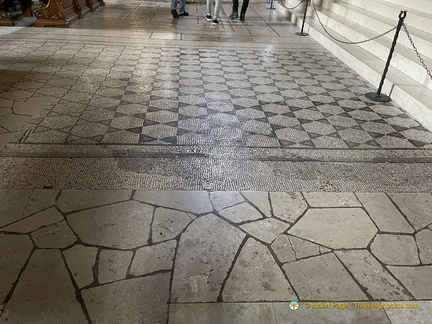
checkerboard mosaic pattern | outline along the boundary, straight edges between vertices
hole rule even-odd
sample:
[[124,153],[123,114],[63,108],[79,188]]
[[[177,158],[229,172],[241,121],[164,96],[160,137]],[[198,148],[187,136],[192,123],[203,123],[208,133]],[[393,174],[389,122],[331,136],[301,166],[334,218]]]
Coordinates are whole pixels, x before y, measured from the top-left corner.
[[[56,50],[50,60],[42,61],[29,72],[14,78],[10,74],[8,87],[1,96],[5,98],[26,97],[30,100],[43,100],[50,105],[34,118],[17,139],[26,143],[60,143],[170,145],[218,145],[258,147],[305,148],[431,148],[432,134],[394,105],[371,102],[363,96],[374,89],[333,56],[321,51],[277,51],[217,49],[155,48],[64,44]],[[27,63],[25,58],[10,66]]]

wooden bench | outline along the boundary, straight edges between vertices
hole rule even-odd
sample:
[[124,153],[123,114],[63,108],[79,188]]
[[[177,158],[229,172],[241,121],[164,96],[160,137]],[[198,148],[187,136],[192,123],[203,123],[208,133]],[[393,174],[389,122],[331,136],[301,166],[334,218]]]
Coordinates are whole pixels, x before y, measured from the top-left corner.
[[[31,8],[33,1],[31,0],[20,0],[19,2],[20,8],[21,6],[22,15],[26,17],[32,17],[33,15]],[[0,26],[14,26],[12,16],[10,12],[2,11],[0,8]],[[3,0],[0,0],[0,4],[3,3]]]

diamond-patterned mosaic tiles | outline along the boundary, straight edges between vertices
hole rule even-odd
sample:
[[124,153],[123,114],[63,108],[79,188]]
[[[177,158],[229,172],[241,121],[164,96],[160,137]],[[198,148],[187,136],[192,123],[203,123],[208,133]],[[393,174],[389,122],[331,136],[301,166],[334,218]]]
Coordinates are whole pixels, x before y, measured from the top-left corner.
[[[257,147],[352,148],[430,148],[432,134],[391,103],[383,104],[370,101],[363,96],[371,90],[369,85],[327,52],[315,51],[296,52],[212,49],[151,48],[116,46],[116,52],[111,46],[60,46],[53,56],[60,55],[65,47],[72,52],[71,59],[59,63],[55,70],[42,73],[35,69],[18,77],[11,74],[3,82],[9,87],[0,97],[11,100],[27,83],[39,85],[25,89],[27,99],[50,98],[51,106],[33,119],[21,141],[28,143],[87,143],[197,145],[228,145]],[[42,79],[46,85],[39,84]]]

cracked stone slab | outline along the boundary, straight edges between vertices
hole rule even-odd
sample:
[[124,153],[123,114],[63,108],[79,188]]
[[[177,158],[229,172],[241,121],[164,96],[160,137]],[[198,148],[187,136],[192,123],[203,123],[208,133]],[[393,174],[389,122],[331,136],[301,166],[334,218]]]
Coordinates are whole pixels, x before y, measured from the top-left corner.
[[283,268],[296,292],[301,300],[321,300],[332,301],[355,300],[367,300],[367,297],[346,270],[333,253],[326,254],[285,264]]
[[28,217],[22,220],[8,226],[2,229],[2,230],[6,231],[22,233],[29,233],[38,229],[44,226],[47,226],[61,221],[64,219],[62,215],[56,208],[53,207],[48,209]]
[[219,214],[225,218],[235,223],[239,223],[247,221],[251,221],[261,219],[263,218],[262,214],[259,212],[247,202],[245,202],[238,205],[231,207],[225,209],[220,211]]
[[13,284],[16,280],[22,268],[28,259],[33,249],[33,244],[27,235],[14,235],[0,234],[0,305],[4,301],[11,289]]
[[71,214],[67,216],[70,225],[84,243],[101,246],[123,249],[132,249],[147,244],[149,238],[150,226],[153,214],[153,207],[134,201],[127,201],[108,206],[104,206]]
[[31,236],[35,243],[37,247],[42,248],[65,248],[74,244],[77,240],[74,234],[71,230],[67,224],[65,220],[40,229],[32,233]]
[[417,246],[415,240],[413,236],[405,235],[378,234],[371,245],[371,251],[379,260],[385,264],[392,265],[416,265],[420,263],[418,256]]
[[93,323],[166,323],[168,311],[169,285],[170,277],[169,273],[150,276],[119,281],[101,286],[82,290],[82,295],[87,309]]
[[307,210],[307,206],[306,202],[303,197],[300,193],[296,193],[274,192],[270,192],[270,198],[274,216],[288,222],[294,222]]
[[88,322],[79,303],[76,298],[76,294],[69,275],[59,251],[55,250],[35,250],[15,289],[9,302],[6,306],[1,318],[10,323],[74,323],[79,324]]
[[286,231],[290,226],[290,225],[276,219],[272,218],[268,218],[256,221],[239,226],[251,235],[258,239],[270,244],[282,233]]
[[266,192],[248,191],[245,191],[241,192],[246,198],[251,203],[257,207],[266,217],[270,217],[272,216],[271,211],[271,207],[269,198],[269,194]]
[[376,235],[377,229],[368,216],[362,209],[356,208],[329,208],[327,209],[309,209],[306,213],[288,232],[288,233],[311,241],[332,249],[353,248],[366,248],[371,239]]
[[32,191],[33,190],[11,189],[0,189],[0,201],[2,202],[0,205],[0,228],[6,225],[10,224],[23,218],[23,212],[26,206]]
[[63,252],[68,266],[78,287],[82,288],[94,282],[93,269],[96,263],[97,248],[93,247],[88,247],[81,245],[76,245]]
[[63,190],[61,194],[57,203],[58,208],[63,212],[68,212],[80,210],[114,203],[129,200],[132,192],[131,190]]
[[155,210],[154,218],[152,226],[152,241],[155,243],[172,239],[178,236],[190,223],[195,218],[194,215],[185,212],[164,208],[160,207]]
[[45,189],[34,189],[31,195],[27,205],[24,211],[24,216],[28,216],[39,212],[49,208],[53,206],[56,198],[60,192],[59,190]]
[[429,279],[432,278],[432,266],[428,265],[429,266],[387,266],[388,270],[407,288],[416,299],[432,299],[432,281]]
[[353,250],[351,251],[336,251],[335,253],[362,286],[365,287],[374,300],[382,300],[386,301],[399,300],[412,300],[413,298],[405,288],[399,284],[377,260],[373,256],[368,250]]
[[297,299],[290,285],[268,249],[267,247],[255,240],[250,238],[243,247],[231,273],[227,281],[222,294],[223,301],[227,302],[250,301],[264,301],[287,300]]
[[314,208],[335,207],[362,207],[361,204],[353,193],[343,192],[311,192],[307,193],[303,193],[305,198],[310,207]]
[[146,246],[138,249],[135,253],[130,270],[130,273],[135,276],[138,276],[158,271],[165,270],[171,270],[173,265],[173,261],[175,253],[175,250],[177,243],[173,240],[166,242],[151,246]]
[[420,259],[423,264],[432,264],[432,231],[428,228],[419,232],[415,235],[417,244],[419,251]]
[[181,237],[177,253],[172,286],[172,302],[216,302],[219,294],[222,284],[238,250],[245,236],[244,233],[212,214],[209,214],[195,219]]
[[290,240],[297,259],[305,258],[310,256],[319,255],[320,253],[320,246],[302,239],[297,238],[292,236],[289,236],[289,240]]
[[416,231],[431,224],[432,222],[432,213],[430,212],[432,209],[432,195],[429,193],[396,193],[392,194],[389,194],[390,197],[399,208],[403,214],[407,217],[409,221]]
[[413,323],[413,319],[417,323],[425,324],[432,323],[432,301],[417,301],[414,303],[418,304],[418,308],[408,308],[398,309],[386,308],[385,311],[388,317],[392,324],[400,324]]
[[357,193],[357,196],[380,231],[389,232],[408,233],[412,233],[415,231],[412,227],[398,210],[395,206],[390,200],[385,193]]
[[132,259],[133,253],[132,251],[102,250],[99,255],[98,272],[98,282],[102,284],[119,280],[126,278],[127,272]]
[[277,238],[271,245],[271,247],[279,260],[279,261],[283,263],[295,261],[296,260],[296,256],[291,244],[291,242],[288,236],[289,235],[282,234],[281,235],[277,237]]
[[155,191],[137,190],[134,196],[134,199],[146,203],[175,209],[196,214],[201,214],[208,213],[213,211],[213,207],[211,203],[207,191]]
[[235,191],[230,191],[224,192],[220,191],[222,192],[211,192],[210,195],[210,199],[214,206],[216,211],[220,211],[221,210],[241,203],[245,201],[243,197],[240,193]]

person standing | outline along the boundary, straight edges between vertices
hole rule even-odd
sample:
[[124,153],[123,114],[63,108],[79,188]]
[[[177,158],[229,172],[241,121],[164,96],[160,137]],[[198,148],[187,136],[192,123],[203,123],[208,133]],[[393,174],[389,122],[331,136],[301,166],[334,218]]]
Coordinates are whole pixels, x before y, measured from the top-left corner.
[[[235,19],[239,17],[238,13],[239,1],[240,0],[233,0],[233,11],[229,17],[231,19]],[[240,20],[243,21],[244,21],[247,8],[248,8],[249,0],[243,0],[243,1],[240,14]]]
[[[179,16],[189,16],[189,12],[188,14],[185,10],[185,4],[186,0],[171,0],[171,13],[174,19],[175,18],[179,18]],[[177,12],[177,4],[179,1],[180,6],[179,8],[179,12]]]
[[207,7],[207,11],[206,20],[208,21],[212,21],[212,25],[218,25],[219,23],[219,16],[221,4],[221,0],[214,0],[215,4],[214,3],[213,20],[212,17],[211,12],[212,8],[212,4],[213,0],[206,0]]

